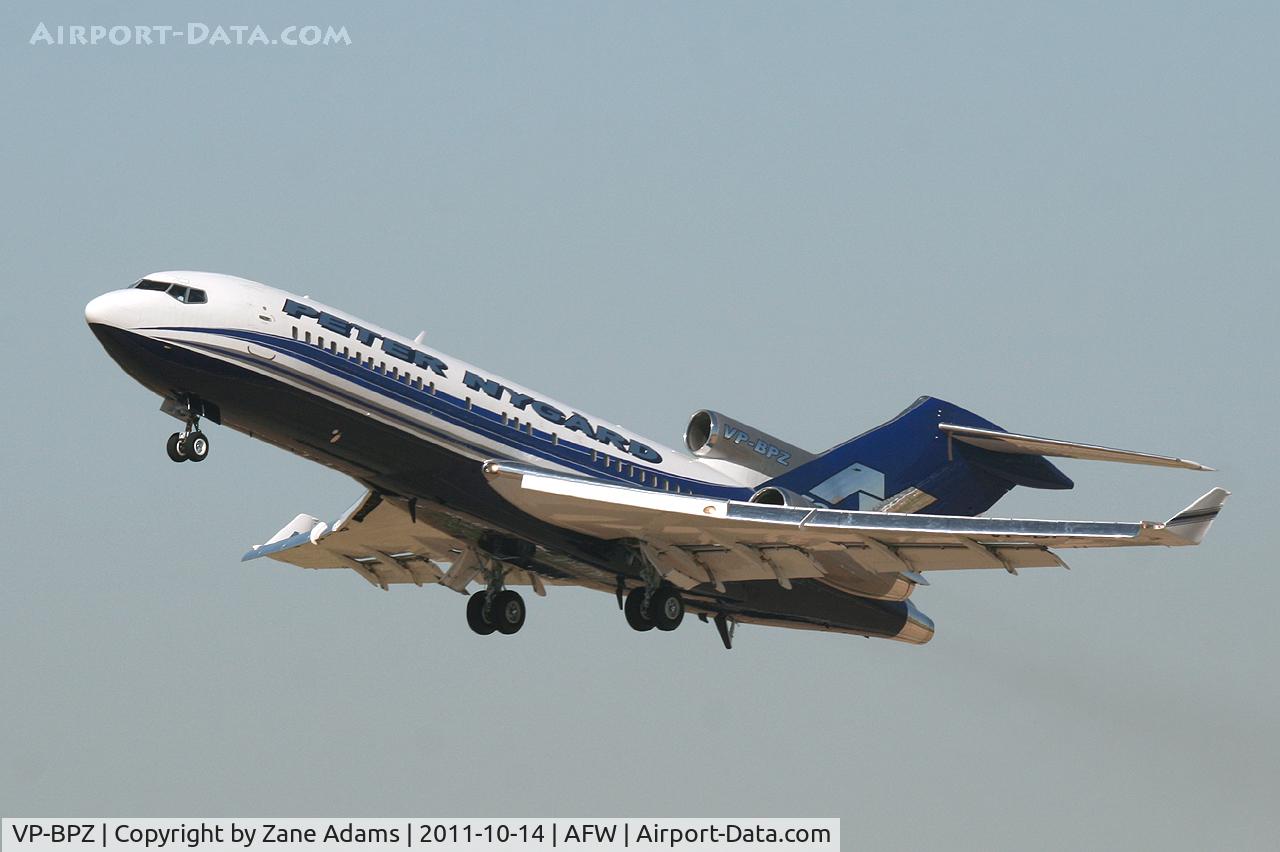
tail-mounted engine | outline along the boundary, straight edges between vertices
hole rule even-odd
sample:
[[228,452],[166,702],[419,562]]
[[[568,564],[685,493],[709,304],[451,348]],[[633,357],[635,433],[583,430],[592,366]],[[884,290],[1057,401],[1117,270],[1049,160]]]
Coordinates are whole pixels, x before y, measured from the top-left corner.
[[691,417],[685,433],[685,442],[688,449],[699,458],[724,460],[762,473],[772,479],[816,457],[810,453],[716,412],[702,409]]

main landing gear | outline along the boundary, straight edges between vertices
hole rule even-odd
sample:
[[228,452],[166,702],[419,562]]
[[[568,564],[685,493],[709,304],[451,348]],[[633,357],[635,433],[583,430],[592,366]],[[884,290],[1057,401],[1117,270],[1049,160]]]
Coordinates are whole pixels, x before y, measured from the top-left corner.
[[638,565],[643,584],[627,593],[624,604],[625,579],[619,574],[616,592],[619,606],[623,609],[627,622],[631,628],[639,632],[646,632],[655,628],[665,632],[675,630],[683,620],[685,612],[684,602],[680,590],[664,581],[656,568],[645,555],[642,548],[631,551],[630,560],[633,565]]
[[526,610],[523,598],[519,593],[512,590],[504,589],[496,593],[486,590],[473,593],[467,600],[467,622],[472,631],[480,635],[488,635],[496,632],[506,635],[512,635],[519,631],[525,622]]
[[166,444],[166,450],[170,459],[175,462],[181,462],[188,461],[199,462],[207,458],[209,451],[209,443],[207,438],[197,427],[199,421],[193,420],[188,425],[187,429],[180,433],[175,432],[169,438]]
[[624,613],[628,624],[636,631],[645,632],[656,628],[662,631],[674,631],[681,623],[685,613],[684,602],[679,590],[668,586],[663,586],[652,590],[645,585],[634,589],[627,594],[624,609]]
[[485,590],[471,594],[467,603],[467,622],[472,631],[480,635],[488,635],[496,632],[506,635],[516,634],[525,623],[526,611],[524,599],[518,592],[505,588],[504,581],[506,570],[502,557],[529,558],[532,554],[532,545],[518,540],[494,537],[485,544],[485,553],[479,556],[487,586]]

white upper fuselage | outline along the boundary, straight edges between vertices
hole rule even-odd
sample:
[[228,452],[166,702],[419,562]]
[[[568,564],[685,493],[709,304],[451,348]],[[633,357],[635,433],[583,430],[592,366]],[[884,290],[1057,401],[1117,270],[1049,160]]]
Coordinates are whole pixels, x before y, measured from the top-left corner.
[[763,474],[729,462],[695,458],[435,350],[422,343],[313,300],[241,278],[213,273],[177,271],[152,274],[134,287],[104,294],[86,306],[86,320],[212,357],[267,376],[478,461],[505,458],[637,486],[689,493],[737,494],[767,479]]

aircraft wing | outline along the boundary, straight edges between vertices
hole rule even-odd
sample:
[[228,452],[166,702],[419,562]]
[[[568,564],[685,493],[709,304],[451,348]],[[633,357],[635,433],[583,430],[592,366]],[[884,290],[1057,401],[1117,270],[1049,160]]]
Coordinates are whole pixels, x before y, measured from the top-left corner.
[[[406,500],[368,491],[332,525],[306,514],[299,514],[265,544],[255,546],[241,557],[243,561],[266,557],[307,569],[350,569],[374,586],[387,590],[391,584],[415,584],[438,583],[464,594],[468,583],[480,577],[482,566],[466,529],[449,530],[438,517],[424,518]],[[531,585],[541,595],[543,582],[535,575],[519,569],[510,569],[504,581],[509,585]]]
[[774,579],[786,585],[790,578],[824,576],[833,566],[824,556],[835,552],[850,556],[860,569],[877,573],[901,573],[951,569],[1047,567],[1064,564],[1049,548],[1195,545],[1201,541],[1229,493],[1215,488],[1166,523],[976,518],[776,506],[658,492],[552,472],[519,463],[491,461],[484,468],[492,486],[510,502],[542,520],[604,539],[634,538],[658,570],[686,587],[707,581]]

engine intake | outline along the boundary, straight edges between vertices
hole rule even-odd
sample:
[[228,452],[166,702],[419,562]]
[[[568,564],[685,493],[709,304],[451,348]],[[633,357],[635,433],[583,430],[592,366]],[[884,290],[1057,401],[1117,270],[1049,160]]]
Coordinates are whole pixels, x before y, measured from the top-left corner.
[[814,458],[813,454],[711,410],[700,410],[691,417],[685,433],[685,442],[688,449],[699,458],[725,460],[773,477],[778,476]]
[[793,507],[813,508],[817,505],[809,498],[795,493],[789,490],[773,486],[767,486],[758,490],[750,497],[748,502],[757,504]]

